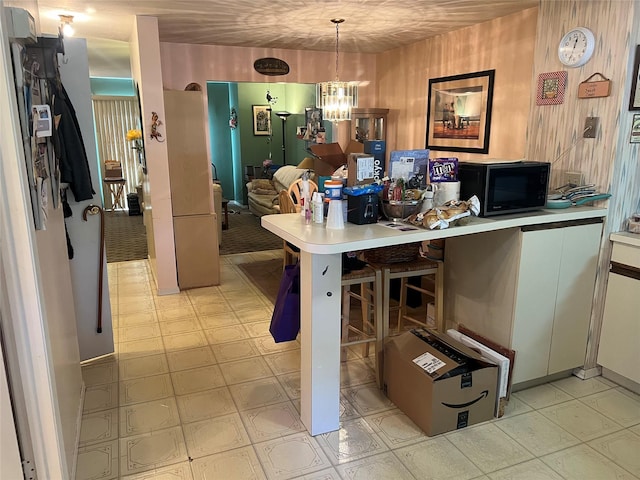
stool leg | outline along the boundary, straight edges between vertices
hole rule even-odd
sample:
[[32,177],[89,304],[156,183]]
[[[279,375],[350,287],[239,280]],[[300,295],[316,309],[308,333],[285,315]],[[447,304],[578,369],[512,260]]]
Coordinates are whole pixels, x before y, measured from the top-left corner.
[[[385,336],[385,329],[382,312],[383,310],[383,303],[382,272],[377,269],[375,275],[375,281],[373,287],[374,309],[374,314],[376,334],[376,359],[376,374],[378,387],[382,389],[383,375],[383,348]],[[387,326],[387,334],[388,332],[388,324]]]
[[[342,287],[342,303],[341,326],[341,334],[342,342],[348,341],[349,327],[350,305],[350,297],[349,293],[350,289],[350,285],[346,285]],[[341,362],[347,362],[347,347],[341,347]]]
[[383,299],[382,304],[382,314],[383,334],[383,338],[387,338],[389,336],[390,308],[390,270],[385,268],[382,272],[382,295]]
[[407,283],[408,277],[402,277],[401,280],[399,300],[399,306],[397,318],[398,334],[402,333],[402,324],[404,315],[406,315],[407,288]]
[[439,332],[445,332],[444,305],[444,262],[438,262],[438,266],[435,278],[435,303],[436,327]]

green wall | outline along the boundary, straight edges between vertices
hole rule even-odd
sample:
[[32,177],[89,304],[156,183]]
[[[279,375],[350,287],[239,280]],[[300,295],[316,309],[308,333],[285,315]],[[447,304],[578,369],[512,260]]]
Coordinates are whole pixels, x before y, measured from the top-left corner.
[[[246,166],[261,166],[263,161],[270,156],[274,165],[283,165],[282,142],[283,121],[274,113],[280,111],[286,111],[292,114],[284,123],[285,133],[286,164],[295,165],[308,155],[306,151],[307,143],[296,138],[296,128],[305,124],[304,108],[315,105],[315,85],[309,84],[208,82],[207,89],[209,100],[211,152],[221,180],[225,197],[247,205],[244,171]],[[272,137],[264,136],[253,135],[253,105],[269,105],[266,98],[267,90],[275,101],[272,105]],[[235,106],[238,117],[238,127],[234,130],[229,128],[228,124],[231,106]],[[327,141],[331,142],[331,128],[327,123]]]
[[136,94],[133,81],[131,78],[119,78],[97,77],[90,77],[90,86],[92,95],[117,96],[135,96]]

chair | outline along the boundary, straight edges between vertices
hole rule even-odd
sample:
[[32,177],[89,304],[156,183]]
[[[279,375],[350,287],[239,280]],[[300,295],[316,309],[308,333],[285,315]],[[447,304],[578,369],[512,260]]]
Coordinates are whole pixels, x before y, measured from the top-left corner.
[[[378,386],[382,385],[382,374],[380,356],[383,346],[383,313],[382,278],[380,270],[367,265],[362,268],[343,274],[341,279],[342,295],[341,322],[341,360],[346,362],[346,347],[359,344],[363,344],[363,357],[369,357],[369,345],[375,342],[376,360],[376,374]],[[350,320],[351,307],[351,298],[354,298],[360,302],[362,323],[360,328],[352,324]],[[351,290],[352,285],[360,285],[360,291],[356,292]],[[355,333],[357,338],[350,340],[350,333]]]
[[[293,196],[295,200],[295,207],[297,212],[300,212],[301,208],[302,186],[303,179],[298,179],[289,186],[288,191],[289,196]],[[318,191],[318,187],[316,183],[310,180],[309,181],[309,192],[310,198],[314,192]]]
[[[443,299],[444,291],[444,262],[421,259],[409,262],[374,265],[382,270],[383,292],[383,335],[385,339],[389,334],[389,328],[390,314],[392,310],[397,310],[397,329],[395,333],[401,333],[404,321],[425,327],[434,328],[440,332],[444,331]],[[433,298],[435,309],[435,325],[428,319],[428,307],[425,301],[424,318],[418,318],[409,313],[407,303],[407,297],[410,289]],[[392,279],[400,279],[400,294],[397,307],[391,307],[390,302],[390,285]],[[412,285],[408,280],[412,277],[420,277],[420,285]],[[432,283],[431,288],[422,286],[423,277],[432,277],[427,279]]]
[[[296,208],[290,195],[287,191],[283,190],[278,193],[280,212],[282,214],[293,213],[297,213]],[[284,254],[283,263],[283,267],[295,263],[299,257],[299,249],[296,247],[283,240],[283,248]]]

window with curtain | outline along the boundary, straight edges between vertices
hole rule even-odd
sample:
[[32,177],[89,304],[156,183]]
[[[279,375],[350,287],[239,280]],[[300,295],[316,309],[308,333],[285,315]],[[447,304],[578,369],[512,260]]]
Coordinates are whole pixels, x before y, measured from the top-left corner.
[[[142,183],[142,173],[138,158],[137,152],[132,148],[132,144],[126,140],[126,134],[128,130],[140,128],[140,118],[139,109],[136,97],[94,96],[93,102],[98,153],[102,179],[105,175],[105,161],[110,160],[119,161],[122,167],[123,176],[126,180],[125,187],[125,195],[132,192],[136,192],[136,187]],[[111,208],[112,200],[108,189],[103,188],[105,209]]]

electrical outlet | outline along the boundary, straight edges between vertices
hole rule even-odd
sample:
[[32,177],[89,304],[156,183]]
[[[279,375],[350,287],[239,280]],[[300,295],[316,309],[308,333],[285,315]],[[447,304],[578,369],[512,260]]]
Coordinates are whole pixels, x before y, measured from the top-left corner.
[[564,184],[569,183],[576,185],[583,185],[585,184],[584,175],[582,172],[576,172],[568,171],[566,172],[565,173],[565,180]]
[[583,138],[595,138],[596,136],[597,128],[599,120],[599,117],[586,117],[585,122],[585,126],[583,132]]

